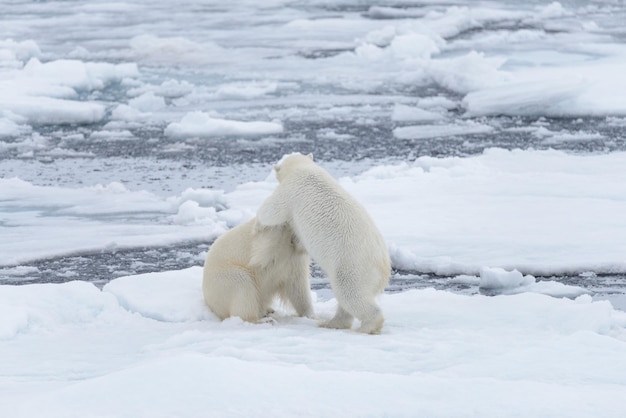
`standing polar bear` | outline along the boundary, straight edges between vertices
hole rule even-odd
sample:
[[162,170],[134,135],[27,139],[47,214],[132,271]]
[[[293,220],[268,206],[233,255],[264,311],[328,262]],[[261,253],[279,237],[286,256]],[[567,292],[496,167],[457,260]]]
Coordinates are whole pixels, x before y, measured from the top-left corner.
[[264,228],[258,225],[254,219],[234,228],[218,238],[210,248],[207,255],[203,272],[203,293],[206,304],[221,320],[234,315],[248,322],[260,322],[271,310],[271,305],[275,296],[279,296],[283,302],[291,304],[299,316],[313,317],[309,280],[310,257],[299,243],[288,225]]
[[322,168],[314,163],[312,155],[291,154],[276,165],[275,170],[279,185],[271,196],[267,198],[257,212],[257,222],[264,226],[290,225],[302,245],[326,273],[339,305],[334,318],[320,325],[331,328],[351,328],[354,317],[361,321],[360,332],[378,334],[383,327],[384,317],[374,298],[387,286],[391,270],[389,253],[385,241],[365,209]]

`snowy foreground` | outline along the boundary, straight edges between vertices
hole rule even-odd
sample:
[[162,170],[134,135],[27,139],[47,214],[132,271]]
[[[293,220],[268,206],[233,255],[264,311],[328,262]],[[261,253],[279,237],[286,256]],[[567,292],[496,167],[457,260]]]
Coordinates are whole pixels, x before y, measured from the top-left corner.
[[[485,289],[500,289],[501,296],[461,295],[429,289],[380,296],[387,321],[381,336],[317,328],[315,320],[295,318],[289,310],[278,306],[274,324],[252,325],[234,318],[220,323],[206,308],[201,297],[201,267],[118,278],[100,289],[86,282],[0,286],[0,409],[5,417],[45,417],[368,416],[581,416],[619,417],[626,409],[626,312],[614,309],[609,301],[594,301],[583,289],[546,282],[499,268],[517,268],[525,272],[624,271],[625,202],[624,153],[578,156],[557,152],[491,150],[480,156],[468,158],[421,158],[410,164],[380,166],[341,181],[371,212],[390,245],[394,266],[459,274],[455,281],[477,281]],[[191,189],[167,199],[145,191],[135,193],[118,184],[77,189],[35,186],[17,179],[0,179],[5,195],[0,203],[6,218],[4,232],[11,239],[0,242],[0,250],[12,263],[93,249],[169,243],[215,236],[248,218],[277,184],[271,173],[266,180],[243,184],[230,192]],[[336,301],[313,293],[318,318],[330,318]],[[9,267],[19,281],[21,267]],[[37,240],[24,240],[36,230]],[[83,234],[62,234],[77,229]]]
[[[221,322],[204,308],[201,293],[201,267],[115,279],[101,290],[86,282],[73,282],[57,285],[0,286],[0,409],[6,417],[110,417],[326,416],[497,417],[507,416],[620,417],[626,409],[626,361],[626,313],[614,310],[608,302],[592,302],[589,295],[570,300],[529,293],[500,297],[464,296],[430,289],[383,295],[380,301],[388,319],[383,334],[375,336],[318,328],[314,320],[297,318],[278,307],[274,324],[252,325],[235,318]],[[315,302],[316,315],[325,319],[332,315],[335,301]]]

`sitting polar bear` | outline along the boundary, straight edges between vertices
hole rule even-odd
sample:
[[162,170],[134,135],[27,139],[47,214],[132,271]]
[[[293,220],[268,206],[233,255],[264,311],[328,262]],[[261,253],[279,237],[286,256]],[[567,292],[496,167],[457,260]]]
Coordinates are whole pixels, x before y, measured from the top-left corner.
[[257,222],[264,226],[290,225],[299,240],[311,256],[327,274],[338,303],[338,307],[334,318],[320,325],[331,328],[351,328],[354,316],[361,321],[360,332],[378,334],[383,326],[384,318],[375,300],[376,295],[382,292],[388,282],[391,270],[389,253],[385,241],[365,209],[333,179],[331,175],[313,162],[313,155],[291,154],[276,165],[275,170],[279,185],[270,197],[262,204],[257,213]]
[[288,225],[264,228],[255,224],[257,220],[253,219],[234,228],[218,238],[210,248],[207,255],[203,272],[203,293],[206,304],[221,320],[234,315],[248,322],[259,322],[271,312],[271,304],[277,294],[283,302],[291,304],[299,316],[313,317],[309,280],[309,271],[310,257],[298,242]]

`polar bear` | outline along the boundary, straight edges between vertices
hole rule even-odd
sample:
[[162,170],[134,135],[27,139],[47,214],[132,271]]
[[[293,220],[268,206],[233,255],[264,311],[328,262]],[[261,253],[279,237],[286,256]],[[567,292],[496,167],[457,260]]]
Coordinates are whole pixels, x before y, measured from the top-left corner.
[[299,316],[313,317],[309,280],[310,257],[299,243],[288,225],[264,228],[256,224],[257,220],[253,219],[221,235],[209,249],[205,262],[203,273],[203,293],[206,304],[221,320],[234,315],[248,322],[261,322],[271,311],[271,305],[275,296],[279,296],[282,301],[291,305]]
[[288,224],[310,255],[327,274],[338,303],[337,311],[333,318],[319,325],[331,328],[351,328],[354,317],[361,321],[360,332],[375,334],[381,331],[385,319],[374,298],[387,286],[391,270],[389,253],[384,239],[363,206],[338,184],[328,172],[314,163],[312,155],[307,156],[298,153],[285,156],[274,168],[279,184],[273,193],[266,199],[257,212],[257,223],[267,227]]

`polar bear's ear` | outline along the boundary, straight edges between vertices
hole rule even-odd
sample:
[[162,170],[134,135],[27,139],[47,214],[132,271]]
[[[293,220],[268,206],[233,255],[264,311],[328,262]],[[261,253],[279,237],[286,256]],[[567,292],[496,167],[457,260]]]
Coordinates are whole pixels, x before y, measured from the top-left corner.
[[314,159],[312,152],[311,154],[310,152],[307,156],[309,159],[313,161]]

